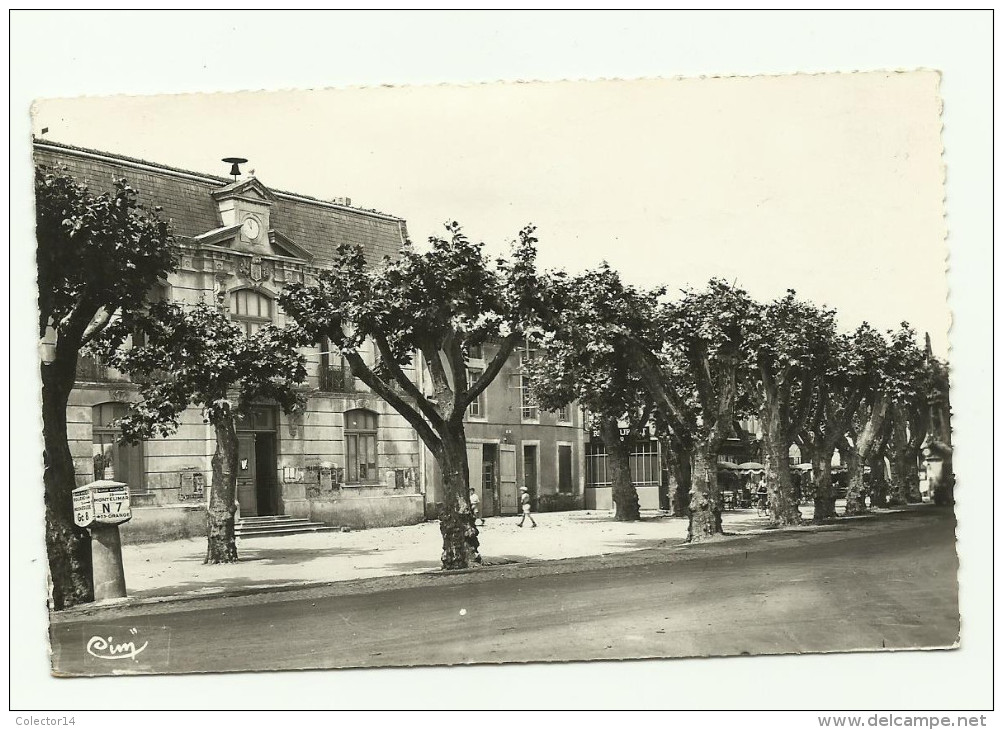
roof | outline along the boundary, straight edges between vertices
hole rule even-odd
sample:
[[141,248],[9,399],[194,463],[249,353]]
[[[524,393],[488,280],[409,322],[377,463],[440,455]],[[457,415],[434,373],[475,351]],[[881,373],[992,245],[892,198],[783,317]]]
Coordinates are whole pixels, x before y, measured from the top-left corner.
[[[147,206],[159,206],[172,224],[176,235],[191,238],[219,228],[222,224],[213,192],[233,183],[229,179],[106,152],[38,139],[33,143],[35,163],[51,167],[64,166],[74,178],[99,192],[110,191],[117,179],[125,178],[140,194],[140,201]],[[385,256],[395,256],[407,235],[405,220],[388,214],[323,201],[312,197],[284,191],[269,189],[276,199],[270,214],[270,227],[310,253],[319,264],[331,261],[338,246],[345,243],[362,246],[368,261],[374,262]]]

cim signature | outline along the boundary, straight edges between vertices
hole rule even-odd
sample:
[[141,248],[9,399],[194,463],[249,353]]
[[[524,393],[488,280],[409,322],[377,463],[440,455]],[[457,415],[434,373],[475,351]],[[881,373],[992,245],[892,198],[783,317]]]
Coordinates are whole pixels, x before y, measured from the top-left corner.
[[[129,641],[117,644],[113,643],[113,637],[92,636],[87,642],[86,651],[92,656],[99,659],[119,659],[130,658],[135,659],[149,645],[148,641],[137,648],[134,641]],[[136,629],[132,629],[130,633],[137,633]]]

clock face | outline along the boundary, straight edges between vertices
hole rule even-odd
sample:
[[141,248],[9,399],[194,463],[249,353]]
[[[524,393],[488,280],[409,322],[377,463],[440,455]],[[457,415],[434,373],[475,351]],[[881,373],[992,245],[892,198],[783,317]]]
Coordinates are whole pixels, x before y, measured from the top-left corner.
[[260,224],[256,218],[248,217],[243,221],[242,231],[245,237],[251,240],[257,240],[260,232]]

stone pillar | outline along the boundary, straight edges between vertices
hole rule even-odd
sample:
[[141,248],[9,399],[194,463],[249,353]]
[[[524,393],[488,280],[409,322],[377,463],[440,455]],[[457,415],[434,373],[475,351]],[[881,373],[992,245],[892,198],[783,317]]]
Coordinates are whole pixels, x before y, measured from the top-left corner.
[[119,526],[115,524],[107,524],[95,523],[90,527],[93,569],[94,597],[95,601],[100,601],[127,597]]

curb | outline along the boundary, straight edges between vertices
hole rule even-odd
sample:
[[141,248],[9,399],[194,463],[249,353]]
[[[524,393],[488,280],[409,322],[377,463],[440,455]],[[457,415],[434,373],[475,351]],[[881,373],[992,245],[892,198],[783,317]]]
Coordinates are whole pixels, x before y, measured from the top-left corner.
[[115,599],[107,602],[85,604],[57,612],[49,611],[51,624],[63,624],[98,616],[150,612],[141,610],[160,606],[171,612],[200,609],[203,604],[236,605],[249,596],[260,597],[265,602],[308,599],[313,593],[323,597],[357,595],[439,585],[429,579],[440,578],[453,586],[511,577],[512,572],[540,575],[596,571],[618,566],[631,567],[648,563],[728,556],[737,543],[755,541],[756,548],[745,553],[781,548],[785,542],[810,534],[841,532],[852,526],[859,526],[904,513],[922,514],[925,510],[907,508],[891,509],[845,518],[830,524],[760,529],[737,533],[729,533],[698,543],[666,541],[666,545],[622,552],[554,559],[530,559],[523,561],[507,561],[454,571],[430,570],[384,576],[326,581],[280,583],[243,588],[222,588],[174,595]]

